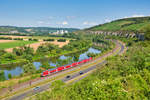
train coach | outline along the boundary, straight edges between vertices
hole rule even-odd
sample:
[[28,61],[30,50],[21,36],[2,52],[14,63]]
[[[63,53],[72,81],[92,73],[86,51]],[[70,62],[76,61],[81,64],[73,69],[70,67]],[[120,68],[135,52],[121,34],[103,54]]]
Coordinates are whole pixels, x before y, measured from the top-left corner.
[[92,57],[90,57],[90,58],[82,60],[82,61],[72,63],[71,65],[63,66],[56,68],[47,70],[42,72],[41,76],[44,77],[49,75],[53,73],[59,72],[69,68],[74,67],[81,64],[88,62],[92,60]]

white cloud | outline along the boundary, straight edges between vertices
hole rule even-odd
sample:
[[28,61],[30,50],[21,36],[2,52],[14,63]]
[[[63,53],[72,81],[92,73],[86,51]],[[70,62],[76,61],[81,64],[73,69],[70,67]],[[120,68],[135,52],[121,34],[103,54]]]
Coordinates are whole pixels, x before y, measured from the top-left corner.
[[62,24],[63,25],[68,25],[68,22],[67,21],[63,21]]
[[95,22],[90,22],[86,21],[82,23],[84,24],[82,25],[97,25],[97,23]]
[[107,18],[104,20],[107,24],[107,22],[111,22],[111,20]]
[[87,20],[86,22],[83,22],[83,25],[88,25],[88,24]]
[[146,15],[139,14],[135,14],[130,17],[144,17]]
[[137,17],[141,17],[150,16],[148,15],[138,14],[134,14],[130,16],[126,16],[122,18],[124,18]]

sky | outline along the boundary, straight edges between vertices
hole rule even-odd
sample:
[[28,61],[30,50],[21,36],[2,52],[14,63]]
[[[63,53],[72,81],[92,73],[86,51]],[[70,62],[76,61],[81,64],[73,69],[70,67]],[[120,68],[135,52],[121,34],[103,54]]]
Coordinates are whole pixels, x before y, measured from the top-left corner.
[[0,26],[4,26],[9,25],[13,26],[30,27],[56,27],[77,28],[81,28],[81,29],[112,21],[117,19],[129,17],[137,17],[150,16],[150,0],[0,0]]

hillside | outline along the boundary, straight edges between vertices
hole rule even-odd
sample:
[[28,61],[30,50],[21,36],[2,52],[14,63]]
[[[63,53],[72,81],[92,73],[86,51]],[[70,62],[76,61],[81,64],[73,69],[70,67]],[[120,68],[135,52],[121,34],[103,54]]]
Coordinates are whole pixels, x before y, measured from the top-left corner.
[[86,30],[95,31],[114,31],[112,32],[117,31],[133,32],[144,32],[143,29],[145,27],[148,25],[150,25],[150,17],[136,17],[132,18],[128,18],[116,20],[108,23],[103,24],[96,26],[86,29]]
[[11,33],[9,34],[13,33],[11,34],[16,33],[23,33],[27,34],[25,33],[34,34],[38,34],[43,35],[44,34],[48,34],[52,32],[56,32],[58,30],[67,30],[68,32],[72,32],[80,29],[74,28],[59,28],[45,27],[22,27],[8,26],[0,26],[0,33]]

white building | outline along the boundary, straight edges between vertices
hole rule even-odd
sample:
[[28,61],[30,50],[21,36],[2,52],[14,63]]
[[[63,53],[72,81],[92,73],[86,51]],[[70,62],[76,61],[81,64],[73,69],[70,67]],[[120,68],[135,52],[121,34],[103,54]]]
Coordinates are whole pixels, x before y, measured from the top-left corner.
[[58,31],[51,33],[53,34],[57,34],[55,35],[67,33],[69,32],[66,30],[57,30]]

